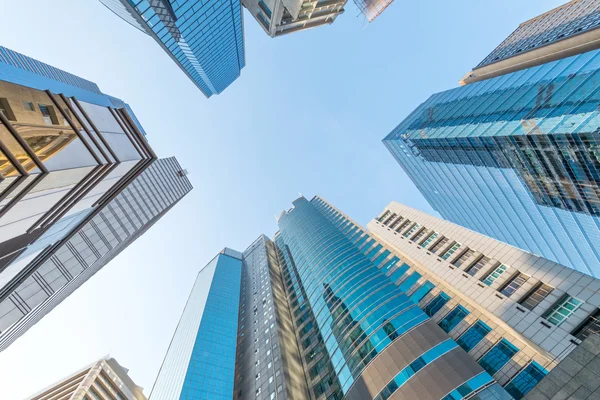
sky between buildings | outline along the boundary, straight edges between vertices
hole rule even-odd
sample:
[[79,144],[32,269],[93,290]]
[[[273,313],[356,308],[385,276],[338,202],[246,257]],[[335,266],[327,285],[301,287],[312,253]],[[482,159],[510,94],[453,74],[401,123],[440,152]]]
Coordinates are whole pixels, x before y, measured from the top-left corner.
[[559,0],[443,0],[396,1],[368,27],[351,1],[333,25],[271,40],[252,17],[244,11],[246,65],[239,79],[220,95],[207,100],[152,39],[125,23],[95,0],[27,1],[1,0],[0,44],[97,83],[103,92],[129,102],[148,134],[148,139],[159,156],[176,156],[189,171],[194,190],[144,235],[0,355],[0,399],[20,400],[108,353],[129,369],[131,377],[149,393],[197,273],[224,246],[243,251],[261,232],[271,236],[277,229],[274,217],[302,193],[307,199],[318,193],[363,225],[393,199],[431,213],[431,209],[382,144],[383,137],[432,93],[454,87],[459,80],[522,22],[564,2]]

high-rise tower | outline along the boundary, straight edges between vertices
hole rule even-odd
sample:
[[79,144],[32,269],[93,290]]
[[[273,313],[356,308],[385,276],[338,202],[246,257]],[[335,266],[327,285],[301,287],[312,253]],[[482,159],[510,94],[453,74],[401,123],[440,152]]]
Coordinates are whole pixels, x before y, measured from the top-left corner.
[[5,348],[146,230],[192,188],[184,172],[174,158],[158,160],[129,106],[120,100],[106,95],[93,83],[13,51],[0,47],[0,351]]
[[433,95],[413,112],[384,139],[384,143],[433,207],[446,219],[595,277],[600,277],[600,145],[598,99],[600,84],[600,40],[595,39],[599,34],[600,6],[597,1],[576,0],[523,24],[464,80],[468,85]]
[[239,77],[242,69],[245,65],[245,59],[242,10],[240,0],[99,0],[107,7],[129,24],[152,37],[168,54],[203,93],[207,97],[220,93]]
[[92,399],[101,400],[119,399],[120,400],[146,400],[142,388],[136,385],[131,379],[128,374],[128,370],[120,365],[114,358],[105,357],[92,364],[87,366],[27,399],[28,400],[55,400],[59,399],[82,400]]
[[[294,201],[294,207],[278,217],[280,230],[271,240],[261,235],[243,254],[225,249],[200,272],[184,311],[150,396],[151,400],[196,398],[225,399],[348,399],[429,398],[449,400],[465,397],[507,399],[512,398],[503,387],[515,394],[528,392],[556,362],[552,355],[532,342],[514,338],[515,330],[505,330],[503,318],[482,316],[465,300],[433,278],[423,285],[426,267],[362,228],[317,196],[311,202],[302,197]],[[563,352],[570,345],[561,342]]]

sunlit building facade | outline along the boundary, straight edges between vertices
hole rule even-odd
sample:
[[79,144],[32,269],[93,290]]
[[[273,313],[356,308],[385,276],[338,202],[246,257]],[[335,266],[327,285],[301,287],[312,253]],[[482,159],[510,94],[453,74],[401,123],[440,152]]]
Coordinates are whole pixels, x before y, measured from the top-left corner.
[[[600,49],[586,52],[524,68],[520,65],[511,72],[475,81],[467,85],[433,95],[413,112],[384,139],[385,145],[432,206],[446,219],[569,267],[596,277],[600,277],[600,145],[598,99],[600,84]],[[600,34],[596,22],[600,15],[598,2],[579,0],[539,17],[518,30],[511,42],[528,44],[548,51],[547,47],[563,45],[568,41]],[[483,62],[491,66],[496,58],[511,63],[525,51],[513,43],[503,45]],[[544,40],[534,41],[544,31]],[[580,51],[586,46],[574,46]]]
[[114,358],[109,357],[105,357],[92,364],[87,366],[36,394],[26,400],[56,400],[60,399],[79,400],[147,400],[142,388],[136,385],[131,379],[128,374],[128,370],[119,364]]
[[325,1],[305,0],[242,0],[242,4],[247,8],[250,13],[269,36],[274,37],[333,23],[337,17],[343,13],[347,0],[329,0]]
[[240,0],[99,0],[107,7],[126,22],[153,38],[203,93],[207,98],[224,90],[240,76],[241,70],[245,65],[245,59],[242,10]]
[[[5,348],[142,233],[192,188],[184,173],[174,158],[158,160],[130,108],[120,100],[103,94],[95,84],[0,46],[0,351]],[[129,228],[121,228],[131,218]]]
[[[448,332],[461,321],[462,314],[447,318],[440,324],[436,319],[446,303],[433,296],[423,306],[410,294],[420,275],[412,274],[410,280],[401,284],[399,277],[410,270],[408,258],[400,255],[317,197],[310,201],[302,197],[296,200],[292,209],[281,214],[278,219],[280,230],[272,240],[262,235],[241,254],[226,248],[200,272],[184,311],[150,396],[151,400],[174,399],[349,399],[428,398],[450,400],[471,396],[482,399],[508,399],[512,398],[493,377],[505,365],[506,354],[499,348],[485,359],[490,365],[478,362]],[[221,368],[219,377],[207,376],[216,364]],[[216,343],[214,332],[220,332]],[[502,360],[494,362],[497,354]]]

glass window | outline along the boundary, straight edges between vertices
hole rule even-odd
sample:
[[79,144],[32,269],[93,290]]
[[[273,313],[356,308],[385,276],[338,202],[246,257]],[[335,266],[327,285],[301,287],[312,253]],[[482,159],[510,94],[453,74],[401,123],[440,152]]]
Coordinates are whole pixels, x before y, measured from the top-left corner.
[[416,303],[417,303],[429,293],[435,286],[434,284],[429,281],[427,281],[422,285],[409,297]]
[[525,283],[529,278],[528,276],[523,274],[519,272],[508,281],[500,291],[500,293],[504,294],[505,296],[509,297]]
[[420,224],[417,223],[413,225],[410,230],[407,231],[403,236],[407,238],[413,234],[416,230],[420,228]]
[[456,242],[442,255],[442,259],[447,260],[453,254],[461,247],[461,244]]
[[395,218],[396,218],[397,214],[395,213],[394,213],[389,216],[389,217],[384,220],[383,224],[385,225],[389,225],[390,222]]
[[466,272],[470,275],[473,276],[485,266],[490,260],[490,258],[483,255],[482,255],[468,267],[465,272]]
[[450,298],[446,293],[442,292],[426,306],[423,311],[429,316],[431,317],[432,316],[436,313],[448,302]]
[[527,309],[532,310],[542,301],[553,291],[552,287],[541,282],[540,281],[522,300],[521,298],[520,304]]
[[403,276],[409,269],[408,265],[404,263],[395,270],[389,277],[392,282],[397,282],[399,278]]
[[585,340],[585,339],[592,334],[600,334],[600,309],[596,309],[596,311],[585,320],[585,321],[571,334],[581,340]]
[[447,333],[451,332],[469,313],[469,311],[461,305],[459,305],[451,311],[445,318],[440,321],[439,326]]
[[385,219],[390,215],[391,215],[391,212],[388,210],[386,210],[382,216],[378,218],[378,221],[381,222]]
[[432,232],[424,242],[419,245],[423,248],[426,248],[430,243],[438,237],[438,233],[436,232]]
[[507,340],[503,339],[480,359],[479,362],[483,369],[491,375],[493,375],[503,367],[519,350],[519,349]]
[[403,217],[399,216],[390,226],[391,229],[395,229],[404,219]]
[[399,233],[403,230],[408,227],[408,225],[412,222],[409,220],[405,220],[395,231]]
[[438,242],[431,247],[430,251],[434,253],[435,253],[439,250],[449,242],[449,239],[445,237],[442,237]]
[[533,361],[505,386],[505,390],[517,400],[522,398],[547,374],[547,370],[540,366],[537,362]]
[[500,264],[489,274],[487,276],[482,282],[488,286],[491,286],[494,281],[499,277],[507,270],[507,266],[503,264]]
[[462,253],[457,259],[452,262],[456,267],[460,267],[474,254],[474,250],[468,249]]
[[59,125],[58,119],[53,106],[38,104],[38,106],[42,114],[44,120],[47,125]]
[[428,229],[424,228],[418,232],[415,236],[410,239],[418,244],[421,239],[422,239],[427,232],[427,230]]
[[35,107],[33,103],[31,102],[27,102],[23,101],[22,103],[25,110],[30,111],[35,111]]
[[409,291],[412,286],[420,279],[422,275],[415,271],[412,274],[406,278],[400,285],[399,287],[401,291],[405,292],[405,293]]
[[491,333],[491,328],[480,320],[478,320],[475,324],[470,327],[463,335],[461,335],[457,341],[458,345],[468,352],[474,348],[490,331]]
[[551,323],[557,326],[559,326],[578,309],[583,302],[575,298],[565,294],[552,308],[545,313],[544,317]]

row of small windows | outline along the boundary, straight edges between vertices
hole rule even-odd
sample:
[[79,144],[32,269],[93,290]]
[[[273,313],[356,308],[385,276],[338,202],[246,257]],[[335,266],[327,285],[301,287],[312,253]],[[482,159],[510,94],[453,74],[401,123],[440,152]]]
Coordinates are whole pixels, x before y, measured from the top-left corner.
[[[456,267],[464,267],[464,271],[469,275],[474,276],[491,262],[491,258],[481,254],[474,261],[468,262],[475,255],[475,251],[457,242],[450,243],[450,239],[411,221],[387,210],[377,220],[390,227],[397,226],[396,232],[402,234],[403,230],[411,226],[413,226],[402,235],[432,253],[438,254],[443,260],[448,260]],[[543,318],[555,326],[559,326],[567,320],[584,302],[569,295],[565,294],[549,309],[543,314]],[[555,289],[543,282],[539,282],[517,302],[522,306],[531,311],[547,297]],[[504,283],[497,290],[507,298],[511,296],[529,280],[529,276],[517,271]],[[596,310],[583,324],[575,329],[571,334],[583,340],[593,331],[599,330],[598,316],[600,310]],[[510,269],[507,265],[499,263],[482,276],[480,280],[483,284],[490,286]],[[416,235],[413,233],[420,229]]]

